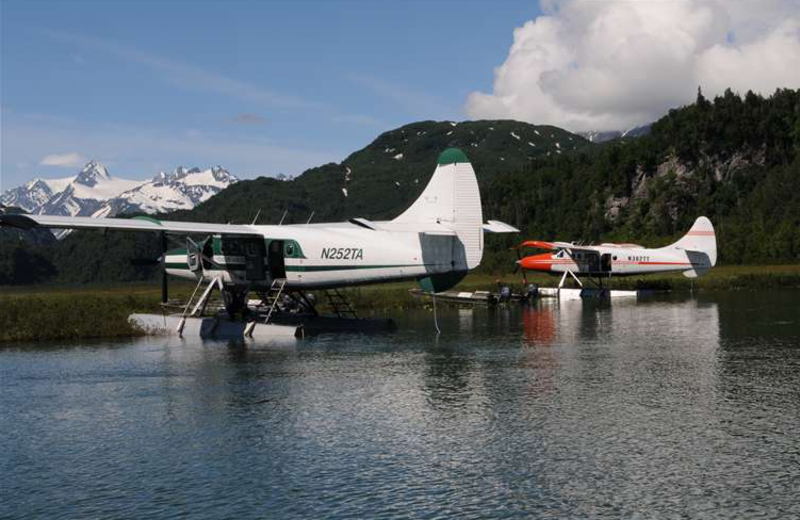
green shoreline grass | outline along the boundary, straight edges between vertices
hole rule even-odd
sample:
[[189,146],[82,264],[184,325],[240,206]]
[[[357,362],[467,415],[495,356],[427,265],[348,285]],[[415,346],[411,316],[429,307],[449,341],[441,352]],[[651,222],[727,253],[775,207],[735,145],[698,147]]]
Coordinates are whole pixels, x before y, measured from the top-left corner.
[[[128,324],[127,318],[133,312],[160,312],[160,287],[152,282],[107,286],[93,286],[73,287],[64,286],[4,287],[0,290],[0,343],[27,342],[137,336],[143,334]],[[705,277],[691,281],[680,274],[633,278],[618,278],[610,280],[609,287],[620,289],[643,289],[685,291],[692,289],[703,291],[729,290],[800,289],[800,265],[776,266],[717,266]],[[361,316],[382,313],[392,309],[422,308],[430,304],[427,300],[415,298],[409,294],[409,290],[417,285],[411,282],[405,282],[354,288],[344,291]],[[471,274],[456,288],[462,290],[494,290],[497,280],[518,290],[522,287],[520,276]],[[193,288],[191,283],[171,283],[169,295],[173,298],[186,298]],[[556,286],[558,277],[531,274],[527,279],[542,286]]]

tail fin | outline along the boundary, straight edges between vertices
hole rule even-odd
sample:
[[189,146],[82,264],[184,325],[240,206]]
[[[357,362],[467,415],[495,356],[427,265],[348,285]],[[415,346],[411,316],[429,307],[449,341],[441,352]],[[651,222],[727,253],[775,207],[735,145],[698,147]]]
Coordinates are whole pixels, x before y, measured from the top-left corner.
[[479,188],[474,170],[465,154],[458,148],[449,148],[440,154],[436,170],[421,195],[406,211],[396,218],[393,222],[404,223],[439,224],[455,232],[464,249],[461,269],[468,270],[477,267],[481,262],[483,250],[483,218]]
[[717,257],[717,246],[715,232],[713,225],[707,217],[702,216],[697,218],[690,230],[679,240],[670,246],[670,248],[683,249],[694,266],[683,273],[685,277],[694,278],[703,275],[712,267],[716,265]]

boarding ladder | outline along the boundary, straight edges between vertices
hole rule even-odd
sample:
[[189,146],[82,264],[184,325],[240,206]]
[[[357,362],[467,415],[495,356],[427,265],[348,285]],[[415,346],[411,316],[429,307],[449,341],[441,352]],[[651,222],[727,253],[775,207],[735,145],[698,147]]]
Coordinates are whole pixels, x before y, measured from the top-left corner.
[[201,277],[191,296],[188,300],[181,315],[181,319],[177,328],[178,335],[182,338],[182,333],[184,328],[187,316],[192,317],[200,315],[204,313],[211,295],[212,290],[216,287],[222,290],[223,284],[221,276],[216,276],[208,285],[190,313],[189,310],[198,291],[204,282],[204,278]]
[[269,306],[264,323],[267,324],[275,310],[277,309],[287,281],[285,278],[275,278],[265,296],[266,297],[264,303]]
[[330,307],[334,314],[341,318],[358,318],[356,312],[345,297],[341,293],[338,289],[325,290],[325,297],[326,295]]
[[[276,278],[273,281],[268,291],[262,295],[262,304],[269,309],[264,320],[264,324],[268,324],[272,315],[278,307],[287,281],[285,278]],[[253,320],[246,325],[244,332],[245,337],[252,337],[257,321]]]

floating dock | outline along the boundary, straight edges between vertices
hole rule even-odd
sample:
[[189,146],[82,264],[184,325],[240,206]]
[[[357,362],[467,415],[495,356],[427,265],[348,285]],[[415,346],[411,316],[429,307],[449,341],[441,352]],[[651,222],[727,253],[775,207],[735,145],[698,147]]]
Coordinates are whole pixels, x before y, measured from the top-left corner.
[[[488,291],[448,291],[436,293],[436,298],[437,302],[464,305],[496,305],[499,301],[498,296]],[[431,298],[431,293],[420,290],[422,289],[415,288],[408,291],[415,297],[427,298]]]
[[[512,293],[506,302],[516,302],[523,303],[533,300],[538,297],[545,298],[578,299],[594,298],[603,299],[636,298],[643,295],[646,291],[634,290],[621,290],[601,288],[577,288],[539,287],[535,295],[527,299],[525,295],[518,293]],[[490,306],[504,303],[499,294],[486,291],[476,291],[472,292],[464,291],[449,291],[436,294],[436,302],[460,305],[486,305]],[[431,294],[418,289],[411,289],[410,293],[416,297],[432,298]]]

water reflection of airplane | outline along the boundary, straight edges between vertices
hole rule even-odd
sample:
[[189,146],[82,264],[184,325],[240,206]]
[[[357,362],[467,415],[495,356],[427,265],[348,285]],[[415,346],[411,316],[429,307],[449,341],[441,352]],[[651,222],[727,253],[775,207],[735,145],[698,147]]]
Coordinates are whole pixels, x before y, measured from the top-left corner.
[[648,336],[669,338],[672,343],[717,345],[719,341],[719,321],[716,303],[696,300],[676,301],[671,298],[642,305],[633,300],[622,301],[612,305],[607,301],[595,299],[587,300],[541,300],[535,305],[523,309],[523,332],[526,343],[530,345],[552,345],[557,343],[567,345],[601,342],[630,341],[632,337],[646,345]]
[[[526,307],[523,312],[523,329],[526,342],[530,345],[549,345],[557,343],[576,343],[586,338],[592,338],[596,336],[598,331],[609,317],[603,310],[611,308],[608,301],[600,299],[583,300],[579,299],[541,299],[537,305]],[[634,300],[625,303],[635,304]]]
[[[693,299],[677,301],[671,298],[642,305],[630,300],[612,304],[602,300],[541,300],[535,305],[523,308],[523,336],[526,364],[537,370],[536,389],[543,390],[557,386],[563,377],[574,378],[586,373],[602,373],[624,386],[635,373],[645,371],[654,377],[646,386],[652,393],[648,398],[657,399],[658,388],[695,388],[699,386],[715,386],[720,344],[719,314],[716,302]],[[673,378],[669,373],[677,367],[680,373]]]
[[603,278],[614,276],[627,276],[671,272],[682,272],[686,277],[693,278],[703,275],[716,264],[717,248],[714,227],[707,217],[699,217],[685,236],[673,244],[659,248],[647,248],[634,244],[618,244],[606,243],[595,246],[564,242],[551,242],[535,240],[526,241],[519,245],[516,249],[529,248],[548,249],[556,252],[526,256],[519,259],[517,263],[525,276],[526,271],[538,271],[562,276],[561,286],[569,273],[574,277],[584,276],[596,279],[601,284]]
[[557,329],[556,320],[552,307],[548,305],[541,305],[537,306],[528,306],[523,308],[523,330],[526,343],[530,345],[551,344],[555,341]]

